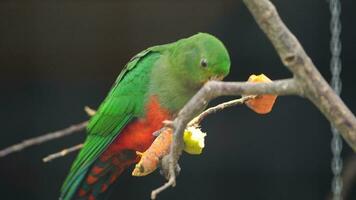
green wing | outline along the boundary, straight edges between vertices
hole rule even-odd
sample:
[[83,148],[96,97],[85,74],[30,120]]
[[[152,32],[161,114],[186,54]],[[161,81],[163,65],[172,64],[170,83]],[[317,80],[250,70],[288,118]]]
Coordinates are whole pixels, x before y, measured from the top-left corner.
[[91,119],[87,128],[88,135],[84,144],[83,148],[72,165],[70,172],[65,181],[61,189],[61,198],[65,200],[71,198],[79,186],[86,173],[91,165],[109,145],[117,136],[120,132],[133,118],[141,115],[144,108],[144,96],[147,90],[149,78],[148,75],[152,67],[161,55],[157,52],[155,52],[151,49],[147,49],[133,57],[118,76],[108,95],[102,103],[96,113]]

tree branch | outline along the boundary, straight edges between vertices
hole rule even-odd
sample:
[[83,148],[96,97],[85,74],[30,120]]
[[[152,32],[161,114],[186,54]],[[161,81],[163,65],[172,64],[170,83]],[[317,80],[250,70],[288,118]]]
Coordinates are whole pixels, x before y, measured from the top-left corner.
[[285,25],[281,20],[274,5],[269,0],[244,0],[244,2],[254,17],[260,27],[268,37],[274,46],[281,59],[284,64],[293,74],[300,88],[307,98],[314,103],[330,122],[334,126],[340,131],[343,137],[355,152],[356,150],[356,118],[340,98],[332,89],[321,75],[296,38]]
[[[242,104],[251,99],[255,98],[256,96],[249,95],[251,96],[246,96],[241,98],[222,103],[215,106],[207,109],[201,113],[195,118],[189,122],[188,127],[191,126],[198,126],[201,122],[204,119],[209,115],[217,112],[229,107],[238,105]],[[42,159],[43,162],[49,162],[55,159],[66,156],[70,153],[80,150],[83,146],[83,144],[78,144],[71,147],[67,148],[66,148],[58,152],[51,154],[47,156]],[[85,109],[86,113],[90,116],[92,116],[95,114],[96,110],[94,110],[86,106]],[[161,130],[166,128],[162,128],[154,133],[163,131]],[[81,129],[77,130],[73,130],[73,128],[71,134],[75,131],[79,131]],[[84,126],[83,129],[85,128]]]
[[162,191],[175,183],[175,175],[174,171],[183,148],[183,132],[189,121],[198,114],[199,110],[205,107],[208,102],[216,97],[230,95],[258,95],[262,94],[283,95],[298,95],[307,98],[314,103],[334,127],[338,129],[344,138],[354,151],[356,151],[356,118],[337,95],[334,92],[316,68],[296,38],[285,25],[280,18],[274,5],[268,0],[243,0],[243,1],[254,17],[258,24],[273,44],[283,63],[293,74],[293,79],[289,79],[277,81],[270,83],[240,83],[211,81],[204,85],[201,89],[182,109],[174,120],[172,126],[174,129],[174,135],[170,153],[167,157],[168,162],[162,162],[162,169],[169,173],[169,180],[160,191]]
[[12,153],[20,151],[28,147],[36,145],[53,140],[59,138],[69,135],[73,133],[81,131],[85,129],[89,121],[85,121],[78,124],[73,125],[67,128],[57,131],[45,134],[40,136],[25,140],[20,143],[10,146],[2,150],[0,150],[0,158]]
[[204,118],[211,114],[215,113],[226,108],[242,104],[251,99],[253,99],[257,96],[253,95],[248,95],[250,96],[245,96],[241,98],[225,102],[213,107],[211,107],[207,109],[201,113],[196,117],[189,122],[187,126],[187,127],[192,126],[198,126]]
[[[25,140],[20,143],[10,146],[2,150],[0,150],[0,158],[9,155],[9,154],[17,152],[29,147],[32,146],[40,144],[59,138],[81,131],[85,129],[89,122],[90,121],[85,121],[71,126],[64,129],[49,133],[36,137]],[[85,105],[84,110],[89,117],[94,116],[96,112],[97,111]],[[61,150],[64,151],[73,150],[68,152],[69,153],[76,150],[71,149],[75,147],[71,147],[68,149]],[[51,160],[56,158],[61,156],[57,156],[57,157],[51,159]],[[51,156],[50,154],[48,157]]]
[[67,148],[55,153],[51,154],[47,156],[42,159],[43,162],[49,162],[55,159],[66,156],[67,154],[80,150],[83,146],[83,144],[77,144],[77,145]]

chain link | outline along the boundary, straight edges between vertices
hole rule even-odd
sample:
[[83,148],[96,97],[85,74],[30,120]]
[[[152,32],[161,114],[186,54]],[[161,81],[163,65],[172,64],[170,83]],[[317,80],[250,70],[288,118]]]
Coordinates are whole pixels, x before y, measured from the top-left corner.
[[[340,19],[341,7],[340,0],[329,0],[329,7],[331,15],[330,28],[331,35],[330,46],[331,55],[330,68],[332,77],[331,80],[331,85],[335,92],[340,95],[342,87],[342,83],[340,78],[340,74],[342,69],[342,65],[340,57],[342,47],[340,38],[341,30],[341,24]],[[332,191],[332,200],[342,200],[342,194],[343,184],[341,176],[343,165],[343,161],[341,157],[342,149],[342,140],[339,133],[335,127],[331,127],[332,135],[331,147],[333,158],[332,156],[331,167],[333,174],[332,185],[331,183]]]

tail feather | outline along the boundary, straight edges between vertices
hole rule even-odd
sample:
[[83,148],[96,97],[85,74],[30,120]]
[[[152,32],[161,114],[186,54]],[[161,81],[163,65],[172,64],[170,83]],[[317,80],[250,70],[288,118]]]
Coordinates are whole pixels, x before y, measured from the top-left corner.
[[76,195],[77,198],[82,198],[92,200],[102,199],[102,194],[107,191],[107,190],[112,183],[117,179],[120,174],[124,171],[125,167],[121,166],[115,166],[111,164],[110,164],[106,167],[107,168],[99,173],[100,174],[95,173],[95,165],[92,169],[88,174],[86,179],[82,181],[82,184],[81,184],[77,194]]
[[103,162],[98,159],[91,167],[85,170],[82,170],[80,174],[76,175],[72,180],[72,182],[69,182],[68,187],[63,190],[60,200],[74,200],[72,199],[81,200],[96,200],[101,199],[104,197],[103,193],[106,192],[109,187],[121,174],[127,167],[126,163],[122,163],[119,165],[114,165],[112,161],[110,160]]
[[62,189],[60,200],[94,200],[103,199],[103,197],[108,196],[103,194],[107,191],[111,184],[115,182],[115,181],[127,167],[134,163],[138,162],[138,157],[134,151],[130,150],[125,150],[118,153],[113,156],[107,156],[103,155],[97,159],[94,163],[85,168],[79,170],[77,173],[70,176],[71,177]]
[[67,186],[63,188],[62,187],[60,200],[64,200],[83,199],[80,197],[85,197],[85,199],[89,199],[89,194],[98,183],[100,184],[101,180],[106,174],[110,174],[110,171],[113,166],[111,165],[109,161],[105,162],[101,162],[99,158],[95,163],[90,166],[87,167],[80,170],[75,174],[73,176],[66,185]]
[[89,167],[87,168],[82,170],[69,182],[67,187],[66,188],[62,188],[61,192],[61,196],[60,196],[59,200],[71,200],[75,194],[81,183],[85,177],[89,168]]

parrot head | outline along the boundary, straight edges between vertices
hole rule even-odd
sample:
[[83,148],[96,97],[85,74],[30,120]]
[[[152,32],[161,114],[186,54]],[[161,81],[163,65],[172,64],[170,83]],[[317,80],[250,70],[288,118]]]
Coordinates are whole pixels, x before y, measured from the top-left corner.
[[186,80],[188,84],[200,86],[209,80],[221,80],[228,75],[230,68],[230,60],[229,55],[227,50],[221,41],[215,37],[209,34],[205,33],[199,33],[193,36],[178,41],[174,50],[171,54],[171,64],[172,64],[176,74],[177,74],[181,77],[189,78],[184,80]]

